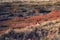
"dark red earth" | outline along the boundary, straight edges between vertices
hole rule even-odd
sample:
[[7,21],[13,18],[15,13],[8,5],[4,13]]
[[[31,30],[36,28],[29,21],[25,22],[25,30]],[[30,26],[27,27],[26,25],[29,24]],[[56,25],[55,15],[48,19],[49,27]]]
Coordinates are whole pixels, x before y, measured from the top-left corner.
[[31,25],[36,25],[38,23],[42,23],[48,21],[57,20],[55,19],[60,19],[60,10],[54,10],[49,13],[47,14],[42,14],[37,16],[25,17],[14,17],[12,20],[4,21],[1,23],[0,22],[1,25],[8,24],[9,26],[9,28],[2,30],[0,30],[0,33],[4,33],[6,31],[10,28],[24,28]]

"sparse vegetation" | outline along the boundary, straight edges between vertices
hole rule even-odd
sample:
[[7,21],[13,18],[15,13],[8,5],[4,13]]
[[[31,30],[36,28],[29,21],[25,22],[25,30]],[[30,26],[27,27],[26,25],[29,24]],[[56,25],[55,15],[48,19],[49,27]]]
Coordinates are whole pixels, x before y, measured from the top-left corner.
[[[14,3],[16,2],[12,3],[8,3],[2,4],[0,6],[0,22],[1,20],[0,25],[0,32],[1,30],[3,34],[1,35],[0,36],[0,40],[58,40],[59,39],[60,40],[59,38],[60,30],[60,26],[59,28],[60,24],[60,20],[58,20],[60,17],[60,10],[55,10],[53,9],[57,8],[57,4],[59,7],[59,3],[55,4],[50,5],[52,4],[50,3],[46,4],[48,5],[43,4],[43,5],[29,4],[25,4],[22,2],[19,3],[19,2]],[[11,30],[6,33],[4,29],[10,30],[9,29]],[[8,25],[3,25],[6,24]],[[57,36],[59,37],[56,37]]]

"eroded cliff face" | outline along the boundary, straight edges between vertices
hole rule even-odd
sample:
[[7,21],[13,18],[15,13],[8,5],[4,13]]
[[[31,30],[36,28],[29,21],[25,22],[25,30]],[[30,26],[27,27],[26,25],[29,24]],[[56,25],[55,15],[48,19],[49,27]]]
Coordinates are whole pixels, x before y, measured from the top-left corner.
[[[42,6],[35,5],[35,8],[33,4],[33,6],[29,5],[28,6],[24,5],[18,5],[20,6],[14,5],[12,4],[11,6],[11,4],[7,5],[9,4],[0,6],[0,40],[60,40],[59,36],[60,38],[60,9],[55,9],[55,7],[52,11],[49,6],[49,9],[48,7],[49,10],[46,10],[48,9]],[[29,7],[30,7],[30,8],[29,9]]]

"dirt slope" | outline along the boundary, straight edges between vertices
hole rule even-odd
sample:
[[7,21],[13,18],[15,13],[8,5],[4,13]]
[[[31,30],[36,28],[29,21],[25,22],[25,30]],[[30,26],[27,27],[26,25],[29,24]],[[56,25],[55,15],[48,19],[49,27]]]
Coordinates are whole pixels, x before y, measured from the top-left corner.
[[[60,10],[53,10],[53,11],[47,14],[42,14],[38,16],[26,17],[22,18],[16,17],[9,21],[9,24],[11,24],[11,27],[25,27],[31,25],[35,25],[37,23],[43,23],[43,22],[55,20],[60,18]],[[15,24],[16,24],[16,25],[15,26]]]

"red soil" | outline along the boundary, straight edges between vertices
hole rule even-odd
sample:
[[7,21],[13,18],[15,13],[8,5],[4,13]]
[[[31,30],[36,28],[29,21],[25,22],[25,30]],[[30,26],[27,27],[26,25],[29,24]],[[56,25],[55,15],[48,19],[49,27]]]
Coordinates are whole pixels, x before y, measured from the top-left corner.
[[45,14],[37,16],[25,17],[15,17],[11,20],[6,21],[1,23],[2,24],[9,24],[10,26],[10,28],[23,28],[30,25],[36,25],[37,22],[41,23],[46,21],[50,21],[58,19],[60,19],[60,10],[53,10],[53,11],[47,14]]
[[40,15],[38,16],[26,17],[22,18],[16,17],[9,21],[10,26],[15,28],[16,27],[25,27],[30,25],[34,25],[38,22],[41,23],[46,21],[50,21],[55,20],[60,18],[60,10],[53,10],[53,11],[47,14]]

